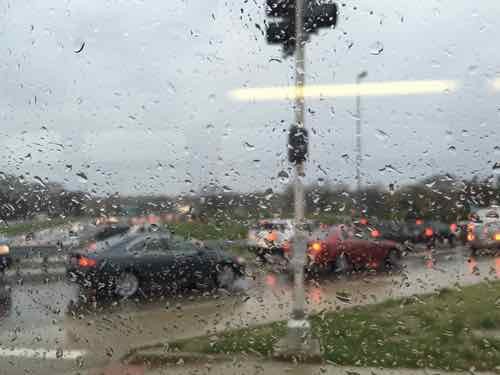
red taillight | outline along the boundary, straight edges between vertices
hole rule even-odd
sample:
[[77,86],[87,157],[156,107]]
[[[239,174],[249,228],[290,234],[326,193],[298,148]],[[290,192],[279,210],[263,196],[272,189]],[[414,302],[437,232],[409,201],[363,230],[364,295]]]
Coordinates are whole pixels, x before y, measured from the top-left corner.
[[368,224],[368,220],[365,218],[361,218],[359,222],[361,223],[359,224],[366,225]]
[[426,228],[424,234],[425,232],[425,236],[428,237],[432,237],[434,233],[433,234],[433,229],[431,228]]
[[456,223],[452,223],[451,225],[450,223],[450,228],[451,232],[455,233],[457,231],[458,227]]
[[282,244],[283,251],[287,253],[288,252],[290,252],[290,245],[288,241],[284,241],[283,246]]
[[423,220],[419,219],[416,220],[416,225],[422,225],[423,224]]
[[84,257],[80,257],[78,261],[78,265],[81,267],[94,267],[96,264],[96,260],[90,258]]
[[380,237],[380,231],[379,231],[375,229],[376,230],[372,230],[371,233],[371,237],[376,238]]

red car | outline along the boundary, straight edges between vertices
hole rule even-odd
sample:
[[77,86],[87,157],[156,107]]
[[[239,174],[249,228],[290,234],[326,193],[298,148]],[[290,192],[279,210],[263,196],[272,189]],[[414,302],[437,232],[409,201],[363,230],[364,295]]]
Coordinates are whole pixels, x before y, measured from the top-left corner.
[[390,270],[398,267],[402,252],[399,244],[393,241],[379,239],[380,233],[377,229],[366,227],[359,227],[353,226],[342,225],[331,227],[327,229],[314,233],[309,242],[307,252],[308,260],[307,271],[314,274],[324,270],[345,273],[355,270],[362,269],[381,269]]

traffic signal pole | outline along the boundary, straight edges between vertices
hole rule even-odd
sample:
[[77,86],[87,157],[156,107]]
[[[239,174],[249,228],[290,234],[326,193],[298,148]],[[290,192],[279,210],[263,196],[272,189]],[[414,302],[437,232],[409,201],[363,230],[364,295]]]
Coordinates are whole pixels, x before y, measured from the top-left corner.
[[303,179],[305,175],[305,163],[308,152],[308,133],[305,126],[305,42],[310,34],[324,27],[335,27],[337,19],[337,5],[332,2],[318,2],[310,0],[266,0],[266,12],[268,16],[275,18],[281,18],[281,20],[268,23],[267,28],[267,41],[271,44],[282,44],[284,55],[289,56],[295,53],[295,98],[294,107],[295,123],[290,127],[288,142],[288,160],[295,165],[294,192],[295,230],[292,245],[293,254],[291,264],[293,268],[294,282],[291,318],[288,322],[288,329],[286,337],[278,343],[275,354],[283,356],[291,356],[295,358],[303,356],[309,357],[320,355],[319,341],[312,338],[310,325],[305,312],[304,270],[306,263],[307,237],[304,228],[305,203]]
[[[305,264],[306,240],[303,228],[305,205],[303,181],[302,180],[305,174],[305,161],[296,162],[295,169],[294,194],[295,228],[295,234],[293,242],[293,257],[292,261],[294,268],[294,288],[292,318],[289,325],[293,327],[298,325],[308,327],[309,325],[305,317],[304,269]],[[304,96],[305,74],[305,61],[304,24],[304,0],[296,0],[295,15],[296,37],[295,60],[295,103],[294,107],[295,115],[295,122],[298,127],[305,128],[305,101]]]

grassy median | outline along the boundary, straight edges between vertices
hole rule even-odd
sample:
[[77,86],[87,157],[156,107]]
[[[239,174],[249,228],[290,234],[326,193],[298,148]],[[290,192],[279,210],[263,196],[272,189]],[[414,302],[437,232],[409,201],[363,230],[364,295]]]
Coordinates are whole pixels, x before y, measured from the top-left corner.
[[0,235],[5,236],[14,236],[35,232],[46,229],[66,224],[70,222],[70,219],[56,218],[51,219],[32,221],[27,221],[23,223],[18,223],[9,225],[3,224],[0,227]]
[[[383,367],[430,368],[448,370],[492,370],[500,365],[500,280],[457,289],[445,289],[436,294],[388,301],[379,304],[353,308],[336,312],[327,312],[311,317],[314,335],[320,339],[324,359],[340,365]],[[266,356],[272,355],[274,345],[286,332],[286,322],[277,322],[262,326],[225,332],[215,336],[206,336],[174,343],[170,346],[176,350],[207,353],[251,353]]]
[[197,222],[181,222],[179,223],[175,223],[167,224],[166,227],[176,235],[187,238],[195,238],[199,240],[216,240],[220,239],[229,240],[246,239],[247,229],[243,224],[235,222],[215,223],[211,222],[207,223]]

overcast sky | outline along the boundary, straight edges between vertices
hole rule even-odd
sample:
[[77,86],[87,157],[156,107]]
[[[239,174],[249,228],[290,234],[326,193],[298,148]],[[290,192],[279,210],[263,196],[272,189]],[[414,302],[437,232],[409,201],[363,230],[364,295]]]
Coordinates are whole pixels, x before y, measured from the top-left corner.
[[[287,170],[285,132],[293,118],[291,103],[286,100],[260,101],[235,101],[229,91],[243,87],[285,86],[293,83],[292,59],[282,60],[280,46],[268,46],[256,23],[264,30],[265,0],[181,0],[115,1],[93,0],[3,0],[0,4],[0,158],[3,171],[63,182],[69,187],[98,192],[146,193],[171,194],[196,190],[211,180],[239,191],[281,187],[288,181],[277,178],[280,171]],[[495,91],[492,83],[500,73],[500,52],[497,39],[500,32],[500,2],[493,0],[479,2],[456,0],[415,1],[361,0],[341,6],[338,27],[312,36],[307,49],[307,84],[352,84],[360,71],[368,71],[366,82],[429,80],[456,80],[456,91],[423,94],[362,97],[364,161],[363,176],[365,183],[402,184],[437,173],[450,173],[469,178],[474,173],[486,176],[494,172],[491,166],[500,159],[500,91]],[[307,171],[308,181],[355,182],[355,97],[308,99],[307,125],[311,130],[311,153]],[[74,53],[85,42],[82,53]],[[87,180],[76,175],[83,172]]]

